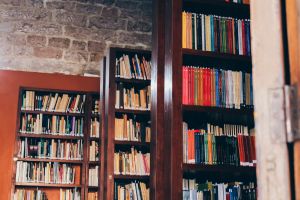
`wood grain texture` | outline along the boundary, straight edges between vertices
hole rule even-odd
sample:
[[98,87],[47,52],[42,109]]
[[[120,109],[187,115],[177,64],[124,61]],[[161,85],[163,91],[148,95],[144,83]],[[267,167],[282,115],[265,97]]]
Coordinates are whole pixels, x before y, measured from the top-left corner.
[[288,151],[285,135],[285,125],[283,93],[282,89],[285,83],[284,76],[284,60],[281,9],[281,5],[279,0],[265,0],[263,1],[251,1],[251,17],[252,23],[251,25],[253,61],[254,94],[256,137],[257,157],[258,162],[257,167],[258,195],[259,199],[277,199],[281,200],[291,199],[290,184],[290,179]]

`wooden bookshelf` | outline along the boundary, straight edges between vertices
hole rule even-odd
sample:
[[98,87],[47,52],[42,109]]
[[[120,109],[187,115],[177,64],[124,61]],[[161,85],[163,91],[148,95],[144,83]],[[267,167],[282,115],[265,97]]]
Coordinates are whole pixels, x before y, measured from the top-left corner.
[[133,147],[136,149],[142,149],[147,152],[151,152],[150,148],[151,144],[150,143],[146,143],[131,141],[125,141],[115,140],[115,117],[119,117],[126,113],[130,117],[136,116],[139,120],[147,122],[149,121],[151,112],[148,110],[137,110],[129,109],[115,108],[116,90],[116,84],[121,83],[127,86],[137,88],[143,88],[150,85],[151,81],[150,80],[132,79],[121,78],[115,76],[116,62],[116,58],[120,58],[124,54],[131,56],[137,55],[142,56],[149,60],[151,59],[151,53],[148,51],[120,48],[110,48],[106,56],[103,61],[101,71],[104,73],[101,77],[101,84],[104,86],[100,93],[105,99],[105,104],[102,112],[104,116],[103,121],[104,126],[103,131],[103,137],[106,138],[104,148],[104,152],[106,152],[104,160],[104,185],[102,189],[103,199],[114,199],[114,184],[119,183],[135,181],[140,181],[149,183],[149,176],[127,175],[114,175],[114,153],[118,150],[122,149],[123,150]]
[[[208,68],[212,68],[245,72],[252,73],[252,62],[250,56],[236,55],[182,48],[182,13],[183,11],[243,19],[250,18],[250,5],[230,3],[220,0],[168,0],[164,3],[158,1],[154,1],[155,15],[153,22],[153,45],[152,54],[153,72],[157,77],[151,81],[155,86],[164,83],[164,86],[156,87],[152,93],[161,95],[155,97],[153,104],[156,104],[151,117],[152,120],[158,118],[163,119],[164,123],[155,120],[155,126],[156,130],[161,130],[156,137],[161,139],[156,141],[156,155],[159,150],[164,150],[164,154],[156,158],[155,162],[157,167],[156,172],[160,171],[165,178],[162,178],[156,175],[153,183],[154,192],[150,197],[155,198],[178,200],[183,198],[182,186],[183,178],[190,178],[205,181],[210,180],[214,182],[220,180],[224,181],[228,180],[233,181],[256,181],[256,167],[250,167],[227,165],[211,165],[187,164],[183,162],[183,139],[182,132],[183,128],[182,123],[185,121],[197,127],[197,123],[208,122],[210,121],[217,124],[234,123],[246,125],[250,127],[254,127],[254,108],[249,108],[233,109],[218,107],[213,107],[190,105],[183,105],[182,100],[183,87],[182,84],[182,66],[202,66]],[[158,113],[163,111],[163,117]],[[163,107],[158,106],[163,103]]]
[[[50,158],[24,158],[18,157],[19,146],[17,144],[16,146],[14,158],[15,163],[12,190],[12,195],[16,188],[39,188],[47,190],[51,188],[59,194],[60,188],[80,188],[81,199],[87,199],[88,191],[88,184],[89,154],[90,137],[91,119],[100,116],[92,114],[93,99],[99,99],[99,94],[94,92],[69,91],[38,88],[31,88],[21,87],[19,93],[19,98],[16,131],[16,145],[21,139],[29,138],[31,140],[47,139],[52,140],[50,139],[60,140],[68,142],[73,142],[79,140],[83,140],[83,145],[82,160],[60,159]],[[74,166],[76,171],[74,184],[52,184],[29,182],[21,183],[16,181],[16,161],[35,163],[41,162],[46,163],[56,163],[67,164],[71,166]],[[64,134],[64,135],[55,133],[51,134],[39,133],[25,133],[20,131],[21,123],[21,116],[28,114],[37,115],[39,114],[53,116],[71,117],[82,118],[83,120],[82,130],[83,134],[82,136],[77,136]],[[26,91],[35,91],[35,95],[48,95],[57,93],[61,95],[63,94],[76,95],[78,94],[87,96],[81,113],[59,112],[53,112],[37,110],[25,110],[21,108],[22,104],[22,94]],[[100,138],[93,138],[93,141],[98,141],[99,153],[100,151],[101,142]],[[100,161],[96,161],[93,165],[100,165]],[[100,184],[96,187],[99,188]]]

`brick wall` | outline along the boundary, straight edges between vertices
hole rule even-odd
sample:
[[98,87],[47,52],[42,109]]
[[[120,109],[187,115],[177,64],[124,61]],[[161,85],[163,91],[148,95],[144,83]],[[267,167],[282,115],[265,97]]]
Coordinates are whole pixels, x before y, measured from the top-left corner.
[[111,46],[150,49],[151,45],[152,11],[151,0],[0,0],[0,69],[7,69],[27,71],[46,72],[51,73],[55,72],[68,74],[99,73],[99,62],[103,56],[105,49]]

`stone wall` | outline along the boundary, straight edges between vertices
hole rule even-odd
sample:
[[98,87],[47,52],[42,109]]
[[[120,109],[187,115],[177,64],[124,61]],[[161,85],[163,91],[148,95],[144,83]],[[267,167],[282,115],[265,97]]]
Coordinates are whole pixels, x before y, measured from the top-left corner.
[[5,69],[53,73],[55,72],[68,74],[99,73],[99,62],[103,56],[106,49],[111,46],[151,49],[152,11],[151,0],[0,0],[0,69]]

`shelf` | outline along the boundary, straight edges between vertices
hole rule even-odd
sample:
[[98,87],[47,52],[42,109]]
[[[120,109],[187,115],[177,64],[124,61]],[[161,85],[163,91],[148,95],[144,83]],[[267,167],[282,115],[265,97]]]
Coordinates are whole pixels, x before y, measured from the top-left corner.
[[37,114],[52,115],[68,116],[71,116],[84,117],[85,115],[81,113],[74,113],[58,112],[43,111],[39,111],[35,110],[33,111],[31,110],[22,110],[19,112],[26,114]]
[[183,0],[183,3],[182,8],[184,11],[197,12],[205,12],[205,14],[210,14],[226,16],[241,18],[250,18],[250,5],[248,4],[242,4],[229,2],[225,2],[225,0]]
[[36,162],[56,162],[63,163],[78,164],[82,164],[83,162],[83,160],[74,160],[54,159],[38,158],[18,158],[18,161]]
[[16,183],[15,186],[24,187],[42,187],[57,188],[68,188],[81,187],[81,185],[79,184],[53,184],[37,183]]
[[115,82],[120,82],[134,84],[138,84],[149,85],[151,84],[151,80],[134,79],[128,79],[116,77],[115,80]]
[[99,186],[88,186],[88,189],[93,190],[98,190],[99,188]]
[[114,140],[114,144],[118,146],[129,146],[144,147],[148,148],[150,147],[150,143],[149,142],[145,142],[131,141],[126,141]]
[[183,164],[183,173],[186,174],[202,173],[206,174],[209,173],[217,175],[220,174],[232,175],[236,174],[241,175],[247,175],[254,176],[255,178],[256,172],[256,167],[243,166],[223,165],[210,165],[190,164]]
[[117,180],[135,180],[148,181],[150,178],[150,176],[144,175],[143,176],[137,175],[114,175],[114,179]]
[[250,108],[233,109],[231,108],[213,107],[204,106],[192,105],[182,105],[182,111],[185,112],[197,112],[202,113],[200,112],[215,113],[227,114],[242,115],[253,115],[254,109]]
[[84,139],[83,136],[71,136],[59,135],[43,134],[29,134],[19,133],[18,136],[20,137],[35,138],[39,138],[54,139],[58,139],[73,140]]
[[90,137],[89,140],[91,141],[95,141],[100,142],[100,138],[94,137]]
[[100,165],[100,161],[89,161],[88,164],[91,165]]
[[[182,51],[182,55],[185,56],[202,57],[208,58],[210,59],[214,59],[229,60],[243,62],[251,64],[251,58],[250,56],[238,55],[223,53],[219,53],[215,52],[205,51],[190,49],[183,48]],[[248,67],[251,68],[251,66]]]
[[115,109],[116,114],[117,113],[130,114],[145,115],[150,115],[150,111],[148,110],[141,110],[125,109]]

